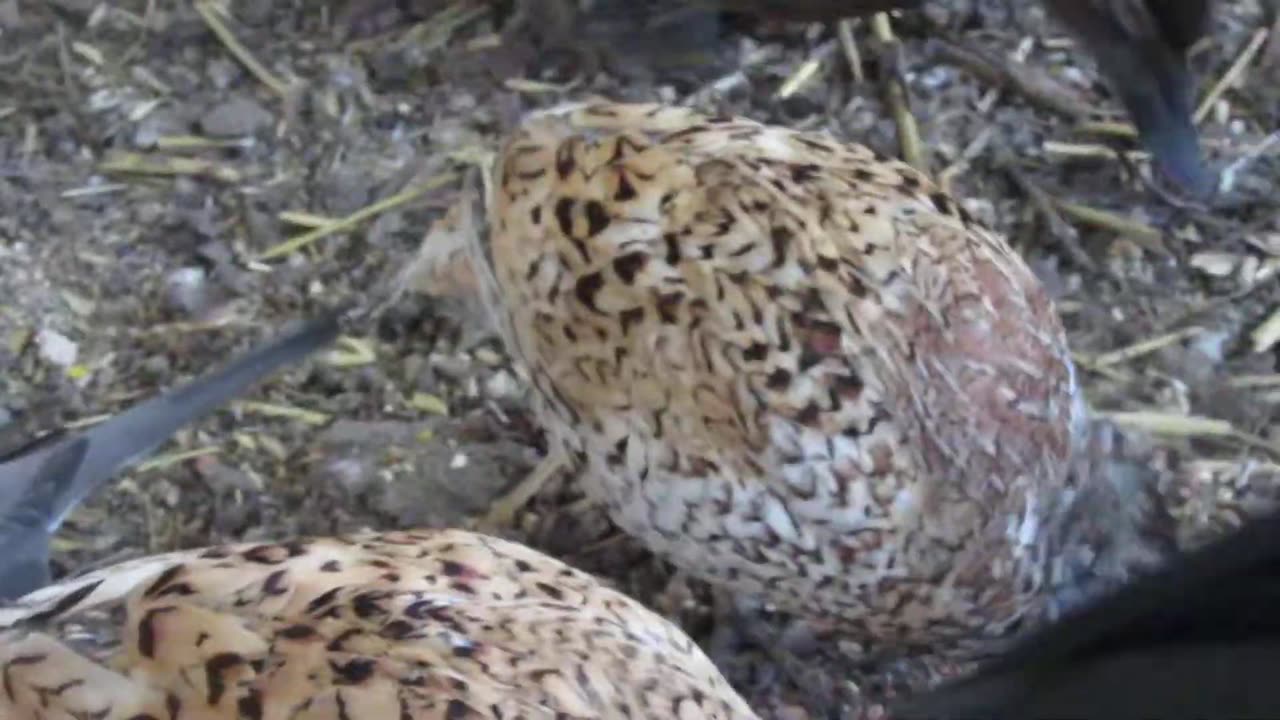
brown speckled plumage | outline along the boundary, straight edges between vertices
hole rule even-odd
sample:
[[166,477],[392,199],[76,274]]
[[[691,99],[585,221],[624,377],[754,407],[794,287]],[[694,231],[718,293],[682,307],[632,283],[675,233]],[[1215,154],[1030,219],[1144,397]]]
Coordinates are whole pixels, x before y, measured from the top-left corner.
[[662,618],[584,574],[524,546],[459,530],[425,530],[262,544],[246,544],[180,552],[134,561],[39,591],[0,612],[0,716],[8,720],[142,720],[421,720],[440,718],[755,718],[690,638]]
[[1049,556],[1080,536],[1060,523],[1079,474],[1071,469],[1089,442],[1089,420],[1059,321],[1047,293],[1004,239],[970,219],[960,205],[912,168],[856,145],[738,118],[709,118],[683,108],[599,103],[530,118],[499,152],[489,204],[489,255],[495,304],[503,308],[508,345],[528,368],[537,413],[558,453],[583,472],[583,482],[625,530],[696,575],[767,598],[784,608],[832,620],[884,646],[945,647],[954,640],[993,636],[1045,609],[1056,566]]

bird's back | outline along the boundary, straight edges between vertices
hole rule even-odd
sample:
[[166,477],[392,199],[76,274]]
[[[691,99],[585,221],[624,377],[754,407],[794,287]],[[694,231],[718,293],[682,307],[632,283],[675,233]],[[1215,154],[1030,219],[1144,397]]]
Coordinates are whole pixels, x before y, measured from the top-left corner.
[[149,717],[194,720],[290,717],[323,720],[474,718],[755,717],[691,640],[665,620],[586,575],[524,546],[462,531],[432,530],[208,548],[137,560],[39,591],[0,612],[0,671],[5,679],[0,716],[10,720],[96,717],[112,720]]
[[500,151],[491,202],[489,250],[509,325],[509,343],[529,368],[545,424],[570,457],[590,467],[588,482],[622,526],[695,572],[775,593],[775,601],[931,633],[950,623],[990,625],[1020,604],[1012,579],[1035,564],[1020,545],[1047,508],[1044,491],[1060,483],[1084,414],[1061,326],[1044,289],[1004,240],[975,223],[958,203],[909,166],[821,135],[657,105],[591,104],[530,119]]

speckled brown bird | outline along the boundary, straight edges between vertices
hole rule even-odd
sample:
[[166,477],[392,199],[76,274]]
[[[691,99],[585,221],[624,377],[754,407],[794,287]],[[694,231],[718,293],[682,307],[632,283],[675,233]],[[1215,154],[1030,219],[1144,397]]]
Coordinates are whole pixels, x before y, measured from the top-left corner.
[[0,716],[8,720],[144,720],[409,720],[479,718],[755,718],[752,712],[690,639],[662,618],[585,574],[521,545],[457,530],[423,530],[190,550],[132,561],[37,591],[0,612]]
[[526,368],[554,455],[541,467],[566,462],[624,530],[693,574],[808,616],[834,620],[879,648],[977,645],[1052,611],[1060,588],[1081,589],[1080,569],[1113,580],[1161,562],[1169,534],[1150,478],[1112,470],[1109,426],[1091,421],[1055,308],[1042,285],[1002,237],[980,225],[953,199],[908,165],[826,136],[669,106],[595,103],[557,109],[528,120],[499,150],[490,191],[487,242],[479,244],[507,344]]

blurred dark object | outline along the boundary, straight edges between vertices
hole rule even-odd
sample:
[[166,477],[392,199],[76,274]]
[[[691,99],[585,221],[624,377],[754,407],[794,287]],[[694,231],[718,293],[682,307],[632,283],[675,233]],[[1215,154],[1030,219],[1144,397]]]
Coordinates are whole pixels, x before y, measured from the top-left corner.
[[1191,47],[1209,32],[1211,20],[1211,0],[1051,0],[1047,3],[1055,16],[1073,31],[1097,60],[1100,69],[1124,105],[1160,172],[1194,195],[1206,196],[1216,183],[1205,167],[1193,118],[1196,92],[1186,58]]
[[[923,7],[924,0],[494,0],[495,4],[514,10],[515,26],[529,33],[545,54],[565,53],[573,67],[587,74],[602,67],[626,77],[638,72],[679,73],[701,65],[721,71],[729,68],[714,50],[723,27],[720,15],[725,13],[776,21],[824,21],[869,15],[893,9],[908,10]],[[1211,0],[1043,0],[1050,12],[1079,38],[1128,112],[1159,173],[1193,196],[1206,197],[1214,188],[1214,179],[1204,163],[1194,122],[1195,86],[1187,62],[1187,50],[1208,32],[1212,15]],[[364,27],[394,11],[413,18],[427,17],[441,0],[349,0],[340,16],[340,23]]]
[[890,713],[901,720],[1086,718],[1280,718],[1280,685],[1274,682],[1275,667],[1280,667],[1280,532],[1280,514],[1248,524],[1227,537],[1191,553],[1166,570],[1144,578],[1032,634],[1012,650],[971,675],[899,704]]

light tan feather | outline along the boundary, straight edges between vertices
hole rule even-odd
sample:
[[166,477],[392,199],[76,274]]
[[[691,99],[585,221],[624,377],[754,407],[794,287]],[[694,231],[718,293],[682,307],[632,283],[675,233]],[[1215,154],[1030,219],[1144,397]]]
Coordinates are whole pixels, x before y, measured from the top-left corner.
[[585,574],[518,544],[458,530],[424,530],[228,546],[180,552],[127,563],[42,590],[0,611],[0,716],[8,720],[68,720],[91,717],[103,720],[420,720],[452,718],[754,718],[751,711],[690,639],[669,622]]

